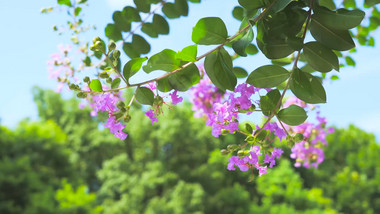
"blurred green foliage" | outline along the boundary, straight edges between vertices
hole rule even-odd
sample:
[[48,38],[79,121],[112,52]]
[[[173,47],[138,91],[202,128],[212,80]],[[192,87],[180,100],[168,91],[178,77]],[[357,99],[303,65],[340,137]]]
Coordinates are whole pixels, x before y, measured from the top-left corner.
[[380,145],[376,144],[374,136],[350,125],[346,130],[339,129],[328,137],[329,145],[326,150],[326,160],[317,170],[292,167],[294,161],[287,158],[290,152],[288,149],[279,164],[266,175],[248,182],[250,173],[226,171],[228,157],[220,154],[220,149],[229,144],[244,142],[241,135],[228,135],[217,139],[211,136],[211,130],[204,125],[204,121],[194,117],[189,103],[175,109],[166,110],[159,123],[152,126],[148,118],[140,111],[132,109],[132,119],[127,126],[128,137],[124,142],[120,141],[106,130],[99,130],[99,124],[105,119],[101,116],[93,118],[89,116],[89,109],[78,109],[78,100],[63,100],[58,94],[36,88],[33,92],[39,110],[40,122],[22,121],[14,131],[4,127],[0,127],[0,214],[28,214],[41,213],[76,214],[97,213],[112,214],[139,213],[154,214],[207,213],[374,213],[380,213]]

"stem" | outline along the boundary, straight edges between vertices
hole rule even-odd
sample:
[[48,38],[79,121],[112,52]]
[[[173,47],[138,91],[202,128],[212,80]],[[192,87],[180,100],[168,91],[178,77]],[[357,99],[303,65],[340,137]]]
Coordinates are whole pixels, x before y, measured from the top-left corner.
[[127,80],[125,79],[123,75],[121,75],[120,71],[118,69],[114,64],[110,58],[109,59],[109,54],[104,52],[103,53],[105,56],[107,60],[108,60],[112,67],[119,76],[126,84],[128,86],[129,84]]
[[[299,50],[296,57],[294,61],[294,64],[287,83],[277,104],[275,108],[275,110],[279,108],[281,106],[282,102],[283,99],[288,88],[289,88],[290,82],[289,80],[291,79],[295,69],[297,68],[297,64],[299,60],[300,56],[301,50]],[[311,19],[311,15],[313,6],[314,0],[310,0],[310,4],[307,18],[305,27],[302,38],[302,42],[304,42],[309,24]],[[277,112],[273,111],[266,121],[262,127],[254,136],[255,137],[256,137],[260,134],[263,129],[270,121],[276,114],[276,113]]]
[[134,93],[128,105],[128,107],[130,107],[135,99],[137,91],[138,88],[137,88]]
[[288,132],[283,124],[277,117],[277,114],[276,117],[278,120],[280,124],[286,133],[287,135],[291,137],[291,136]]
[[[196,58],[195,62],[189,62],[184,65],[181,67],[156,78],[142,82],[134,84],[127,85],[127,86],[109,90],[104,91],[101,93],[107,92],[111,92],[120,90],[132,87],[138,87],[147,84],[151,82],[156,82],[167,77],[172,75],[185,68],[204,58],[208,55],[217,50],[223,47],[237,37],[242,33],[247,31],[251,26],[250,24],[243,28],[238,31],[237,33],[232,36],[228,38],[227,38],[225,42],[221,44],[207,52],[201,55]],[[263,11],[260,15],[251,20],[254,24],[255,23],[264,17],[270,10],[274,5],[275,1],[265,9]]]
[[167,1],[163,0],[158,6],[148,13],[147,17],[145,17],[145,19],[140,22],[138,26],[136,26],[133,30],[129,32],[127,36],[123,39],[123,42],[126,42],[127,39],[134,34],[137,30],[141,28],[152,15],[155,14],[156,11],[163,6],[166,2]]

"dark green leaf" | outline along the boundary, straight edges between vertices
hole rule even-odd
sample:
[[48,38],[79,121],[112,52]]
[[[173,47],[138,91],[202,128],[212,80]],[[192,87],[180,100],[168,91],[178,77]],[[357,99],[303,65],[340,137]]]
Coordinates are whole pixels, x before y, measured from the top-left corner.
[[248,77],[246,81],[247,83],[259,88],[269,88],[276,87],[289,78],[290,74],[287,70],[280,66],[276,65],[266,65],[258,68],[253,71]]
[[168,92],[173,89],[168,79],[169,78],[166,78],[162,79],[158,81],[157,82],[157,89],[162,92]]
[[237,83],[237,79],[233,72],[232,71],[233,67],[232,64],[232,60],[230,56],[227,51],[223,48],[220,49],[206,56],[205,62],[204,65],[206,72],[210,79],[219,89],[224,90],[228,89],[232,91],[234,91],[234,89]]
[[331,10],[337,9],[336,8],[336,6],[333,0],[319,0],[319,5],[327,8]]
[[154,93],[149,89],[145,87],[138,87],[136,93],[136,100],[141,104],[148,105],[152,105],[154,101]]
[[137,10],[138,10],[145,13],[149,13],[150,11],[150,3],[146,0],[134,0],[134,2],[136,6]]
[[280,92],[276,89],[277,90],[272,90],[268,92],[265,96],[261,96],[260,99],[260,107],[262,111],[262,113],[266,116],[270,116],[272,113],[277,111],[276,107],[280,100],[281,96]]
[[179,13],[179,14],[183,16],[187,16],[188,14],[188,4],[186,0],[175,0],[175,1],[174,5],[176,9]]
[[250,27],[248,31],[248,32],[245,33],[240,39],[233,43],[232,47],[237,54],[241,56],[247,56],[246,50],[249,45],[250,45],[252,41],[254,36],[252,28]]
[[141,21],[141,18],[139,12],[136,8],[129,6],[125,7],[124,7],[123,11],[122,11],[125,18],[127,20],[130,22],[137,22]]
[[290,88],[294,95],[296,96],[307,103],[313,103],[311,104],[322,103],[326,103],[326,93],[320,81],[317,77],[315,77],[308,73],[306,73],[298,69],[296,69],[293,74],[291,79],[290,80]]
[[221,18],[215,17],[206,17],[208,18],[203,18],[198,21],[196,25],[193,29],[192,36],[192,41],[197,44],[206,45],[220,44],[226,41],[228,35],[226,27],[224,23]]
[[153,26],[157,34],[165,35],[169,34],[169,25],[165,18],[160,15],[156,14],[153,17]]
[[169,82],[172,88],[178,91],[186,91],[191,87],[199,82],[200,78],[199,71],[196,65],[195,64],[191,64],[191,65],[184,68],[172,75],[168,77]]
[[187,47],[186,47],[181,51],[177,54],[177,58],[183,61],[191,62],[195,62],[196,61],[197,53],[197,46],[195,45],[191,45]]
[[242,21],[244,17],[244,9],[241,7],[238,6],[234,7],[234,8],[232,12],[234,18],[240,21]]
[[125,32],[130,31],[131,27],[131,22],[128,20],[126,18],[122,12],[120,11],[115,11],[113,14],[113,18],[115,25],[116,26],[118,30],[123,31]]
[[258,53],[258,49],[257,48],[254,44],[250,44],[246,49],[246,53],[250,55],[254,55]]
[[92,91],[98,92],[102,92],[103,90],[102,91],[102,86],[101,82],[97,79],[93,79],[90,83],[89,86]]
[[150,49],[151,48],[149,43],[141,36],[136,34],[134,34],[132,38],[132,44],[135,50],[136,50],[140,53],[138,54],[145,54],[149,53]]
[[141,69],[143,62],[144,62],[148,59],[146,58],[136,58],[132,59],[125,64],[123,70],[123,75],[127,80],[135,74]]
[[116,24],[108,24],[105,29],[105,35],[111,40],[116,41],[114,42],[121,40],[122,40],[122,38],[121,31],[114,25]]
[[180,62],[176,57],[176,52],[172,50],[168,49],[166,49],[152,56],[148,61],[147,65],[143,66],[143,70],[147,73],[149,73],[155,70],[161,70],[169,72],[174,70],[180,68]]
[[348,50],[355,47],[355,45],[350,35],[348,30],[334,30],[327,27],[320,22],[318,18],[313,15],[312,18],[310,29],[310,31],[313,37],[319,42],[327,47],[332,49],[341,51]]
[[307,118],[307,115],[304,109],[296,105],[292,105],[287,108],[280,110],[277,115],[278,119],[287,124],[293,126],[299,125],[303,123]]
[[339,62],[338,58],[335,54],[334,52],[317,42],[309,42],[304,45],[304,55],[307,62],[311,67],[320,72],[325,73],[330,71],[334,68],[335,70],[339,71]]
[[154,27],[153,23],[144,23],[144,25],[142,25],[141,30],[143,32],[149,36],[153,38],[157,38],[158,36],[158,32],[156,30],[155,25]]
[[328,28],[332,29],[341,30],[345,30],[353,28],[359,25],[363,19],[365,15],[366,14],[362,11],[357,9],[354,10],[340,9],[336,11],[332,11],[327,9],[328,8],[321,7],[318,7],[314,8],[314,18],[317,17],[317,18],[320,23]]
[[113,80],[111,84],[111,88],[114,89],[119,87],[121,80],[120,78],[117,78]]
[[380,3],[380,0],[366,0],[364,1],[366,5],[371,6],[373,6]]
[[233,72],[237,78],[244,78],[248,76],[248,74],[246,70],[240,67],[234,67],[233,70]]
[[291,1],[294,1],[292,0],[277,0],[275,4],[273,6],[271,10],[271,12],[276,13],[283,10]]
[[243,7],[248,10],[251,10],[261,8],[265,6],[266,5],[265,2],[267,1],[263,0],[238,0],[239,4]]
[[139,51],[135,50],[132,44],[130,43],[124,43],[123,46],[123,50],[126,54],[126,55],[132,59],[132,58],[136,58],[140,56],[140,55]]
[[181,16],[181,15],[174,4],[172,3],[165,3],[163,7],[162,6],[162,11],[165,15],[167,17],[171,19],[177,18]]

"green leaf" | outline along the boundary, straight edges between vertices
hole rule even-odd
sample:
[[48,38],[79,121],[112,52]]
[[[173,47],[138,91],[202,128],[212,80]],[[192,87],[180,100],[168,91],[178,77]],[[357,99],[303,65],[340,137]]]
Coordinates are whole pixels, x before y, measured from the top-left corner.
[[258,49],[257,48],[254,44],[250,44],[246,49],[247,50],[245,50],[247,54],[252,55],[254,55],[258,53]]
[[136,6],[137,10],[138,10],[145,13],[149,13],[150,11],[150,3],[146,0],[134,0],[134,2]]
[[343,8],[336,11],[332,11],[327,9],[328,8],[321,7],[318,7],[314,8],[314,18],[317,17],[318,21],[325,26],[331,29],[341,30],[345,30],[353,28],[359,25],[362,21],[365,15],[366,14],[362,11],[357,9],[353,10],[348,10]]
[[179,59],[183,61],[192,62],[196,62],[197,52],[197,46],[195,45],[191,45],[187,47],[186,47],[180,51],[177,55],[177,59]]
[[143,62],[144,62],[148,59],[146,58],[136,58],[132,59],[125,64],[123,70],[123,75],[127,80],[135,74],[141,69]]
[[102,92],[103,90],[102,91],[102,86],[101,82],[97,79],[93,79],[90,83],[89,86],[92,91],[98,92]]
[[111,40],[116,41],[114,42],[121,40],[122,40],[122,38],[121,31],[117,28],[115,24],[108,24],[105,29],[105,35]]
[[65,5],[71,7],[72,5],[70,0],[57,0],[57,3],[61,5]]
[[143,32],[149,36],[153,38],[157,38],[158,36],[158,34],[153,23],[144,23],[144,25],[142,25],[141,30]]
[[320,103],[326,103],[326,93],[320,81],[317,77],[315,77],[308,73],[306,73],[298,69],[296,69],[293,74],[291,80],[290,78],[290,83],[289,87],[295,96],[296,96],[307,103],[315,104]]
[[180,17],[181,15],[177,9],[175,5],[176,4],[170,3],[165,3],[163,7],[162,6],[162,11],[165,15],[167,17],[170,19],[172,19]]
[[321,23],[318,18],[314,15],[312,15],[312,19],[310,27],[310,31],[313,37],[319,42],[327,47],[332,49],[341,51],[348,50],[355,47],[355,45],[350,35],[348,30],[334,30],[329,28]]
[[240,21],[242,21],[244,17],[244,9],[241,7],[238,6],[234,7],[234,8],[232,12],[234,18]]
[[248,76],[248,74],[246,70],[240,67],[233,67],[233,72],[237,78],[244,78]]
[[168,77],[169,82],[172,88],[178,91],[186,91],[191,87],[199,82],[200,78],[198,67],[195,64],[191,64],[191,65],[184,68],[172,75]]
[[345,59],[347,65],[352,66],[354,67],[356,64],[356,63],[350,56],[346,56]]
[[219,89],[224,90],[228,89],[232,91],[234,91],[234,89],[237,83],[237,79],[232,70],[233,69],[232,60],[230,56],[227,51],[223,48],[222,48],[218,50],[217,50],[206,56],[205,62],[204,65],[206,72],[210,79]]
[[132,44],[130,43],[124,43],[123,46],[123,50],[126,54],[126,55],[132,59],[132,58],[136,58],[140,56],[140,55],[139,51],[135,50]]
[[111,84],[111,88],[114,89],[119,87],[121,80],[120,78],[117,78],[113,80]]
[[237,54],[241,56],[247,56],[246,50],[249,45],[250,45],[252,41],[254,36],[252,28],[250,27],[248,31],[238,40],[232,44],[232,47]]
[[309,42],[304,45],[304,55],[307,62],[311,67],[320,72],[325,73],[330,71],[334,68],[335,70],[339,71],[339,62],[338,58],[335,54],[334,52],[317,42]]
[[188,14],[188,4],[186,0],[175,0],[175,1],[174,5],[176,9],[179,13],[179,14],[183,16],[187,16]]
[[223,21],[218,17],[206,17],[208,18],[203,18],[198,21],[196,25],[193,29],[192,36],[192,41],[197,44],[205,45],[209,45],[220,44],[225,42],[228,36],[227,30],[225,25]]
[[373,6],[380,3],[380,0],[366,0],[364,1],[366,5],[371,6]]
[[248,10],[251,10],[261,8],[265,6],[266,1],[264,0],[238,0],[239,4],[243,7]]
[[145,54],[149,53],[151,48],[149,43],[141,36],[137,34],[134,34],[132,38],[132,42],[133,48],[139,52],[139,54]]
[[289,3],[293,1],[294,0],[277,0],[275,4],[273,6],[271,10],[271,12],[276,13],[283,10]]
[[143,66],[143,70],[147,73],[149,73],[155,70],[161,70],[169,72],[174,70],[180,68],[180,62],[177,58],[176,55],[177,55],[175,51],[168,49],[166,49],[152,56],[148,61],[147,65]]
[[173,89],[168,79],[169,78],[165,78],[163,79],[162,79],[158,81],[157,82],[157,89],[162,92],[168,92],[172,90]]
[[124,7],[122,12],[126,20],[128,20],[130,22],[139,22],[141,21],[141,17],[138,10],[136,8],[129,6],[125,6],[127,7]]
[[276,87],[289,78],[290,74],[287,70],[280,66],[276,65],[266,65],[258,68],[253,71],[248,77],[246,81],[247,83],[259,88],[269,88]]
[[79,15],[82,9],[81,7],[76,7],[74,11],[74,15],[77,16]]
[[136,90],[136,100],[141,104],[148,105],[152,105],[154,101],[154,93],[149,89],[145,87],[138,87]]
[[303,123],[307,118],[307,115],[304,109],[296,105],[292,105],[287,108],[280,110],[277,115],[278,119],[287,124],[293,126],[299,125]]
[[[327,8],[331,10],[337,9],[336,8],[336,6],[333,0],[319,0],[319,5]],[[343,1],[345,2],[347,0]]]
[[156,14],[153,17],[153,26],[157,34],[165,35],[169,34],[169,25],[165,18],[160,15]]
[[263,53],[268,59],[278,59],[286,57],[292,53],[295,51],[288,45],[288,43],[284,40],[286,39],[278,39],[265,42],[258,37],[257,38],[257,44],[260,49]]
[[131,27],[131,22],[125,18],[124,14],[120,11],[115,11],[113,14],[113,18],[115,25],[119,31],[123,31],[125,32],[130,31]]
[[265,96],[261,96],[260,99],[260,107],[262,111],[262,112],[265,116],[269,116],[274,112],[278,110],[276,108],[281,98],[281,94],[280,94],[279,90],[275,89],[277,90],[272,90],[268,92]]

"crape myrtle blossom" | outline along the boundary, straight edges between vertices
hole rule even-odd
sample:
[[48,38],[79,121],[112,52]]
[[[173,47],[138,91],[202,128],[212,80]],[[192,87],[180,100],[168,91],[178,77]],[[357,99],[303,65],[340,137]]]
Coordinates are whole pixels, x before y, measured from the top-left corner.
[[[121,100],[121,92],[115,93],[106,92],[106,93],[97,94],[92,96],[87,101],[92,110],[90,114],[92,115],[90,116],[97,116],[99,112],[107,112],[109,116],[106,123],[104,127],[109,129],[111,133],[113,133],[115,137],[117,137],[122,140],[126,139],[127,135],[127,134],[123,132],[123,130],[126,126],[121,123],[121,122],[117,120],[114,114],[119,110],[116,105],[117,105],[118,101]],[[87,86],[84,90],[88,91],[90,90]],[[103,90],[107,90],[109,88],[103,87]],[[80,107],[84,107],[83,104],[80,104]]]
[[[158,122],[158,118],[154,116],[156,116],[159,115],[162,111],[162,105],[166,103],[163,98],[158,95],[156,95],[155,102],[154,101],[152,108],[153,106],[154,110],[152,109],[148,110],[145,114],[151,121],[151,122],[153,126],[154,122]],[[182,102],[183,100],[183,98],[178,95],[178,91],[174,90],[171,94],[170,92],[169,95],[171,100],[171,104],[173,105],[177,105],[177,104]],[[152,82],[147,85],[147,86],[154,94],[157,87],[155,82]]]
[[71,64],[71,60],[68,56],[68,55],[72,49],[72,45],[65,45],[62,44],[58,45],[59,52],[55,53],[52,54],[47,62],[48,70],[49,74],[49,78],[58,80],[58,86],[57,84],[56,92],[61,92],[67,80],[72,78],[75,81],[79,80],[74,76],[74,70]]
[[[323,162],[324,158],[324,153],[322,148],[327,145],[326,136],[335,130],[332,128],[326,128],[327,119],[325,117],[321,117],[319,110],[316,113],[316,123],[309,122],[305,122],[297,126],[289,126],[285,125],[285,128],[290,132],[295,134],[299,133],[304,136],[304,140],[295,144],[291,150],[291,158],[296,160],[295,167],[300,167],[302,166],[308,168],[311,166],[317,168],[319,164]],[[296,104],[310,110],[318,109],[318,106],[307,104],[295,97],[292,97],[287,100],[284,105],[288,106],[292,104]]]
[[259,163],[259,158],[262,154],[260,151],[260,146],[252,146],[249,152],[249,154],[241,158],[237,156],[232,156],[229,158],[229,162],[227,166],[227,170],[234,171],[236,166],[242,171],[247,171],[252,168],[256,168],[259,172],[259,176],[260,176],[267,173],[267,168],[268,166],[261,166],[263,165],[267,163],[268,163],[270,168],[272,168],[275,164],[275,159],[279,159],[283,152],[282,149],[278,148],[275,147],[271,155],[265,154],[265,158],[263,163]]

